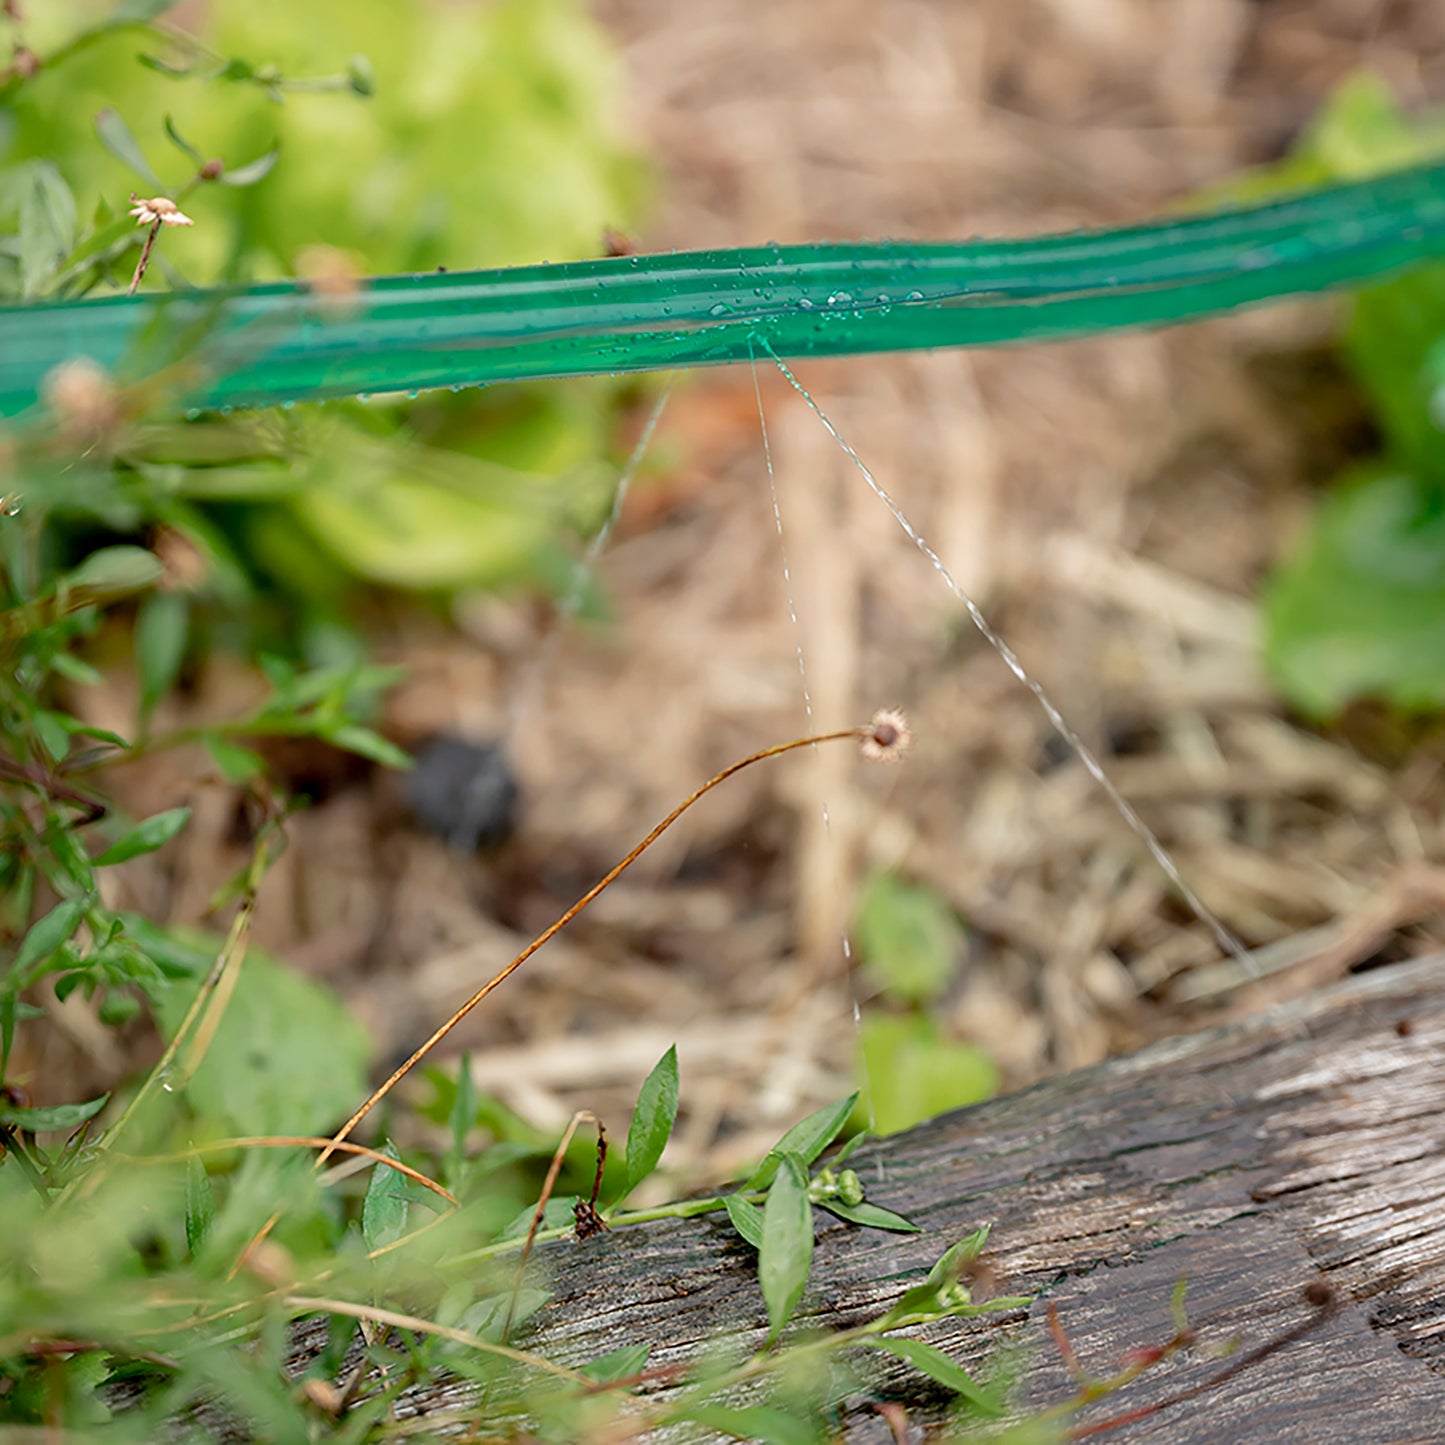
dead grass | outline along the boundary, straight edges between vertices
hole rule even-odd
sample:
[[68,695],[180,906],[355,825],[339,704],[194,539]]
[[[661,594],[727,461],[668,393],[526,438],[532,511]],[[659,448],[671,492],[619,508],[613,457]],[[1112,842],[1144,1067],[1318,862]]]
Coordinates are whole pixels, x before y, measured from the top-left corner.
[[[671,1159],[688,1172],[724,1169],[847,1085],[855,986],[843,970],[842,925],[865,870],[895,866],[942,889],[973,927],[949,1023],[996,1054],[1013,1084],[1376,962],[1442,946],[1445,845],[1438,747],[1401,751],[1384,765],[1286,719],[1258,672],[1254,588],[1362,426],[1327,357],[1328,302],[1153,335],[983,354],[880,358],[806,366],[804,381],[1105,761],[1210,905],[1260,954],[1268,985],[1246,990],[1076,763],[1061,755],[1038,709],[960,618],[935,577],[779,377],[762,374],[800,625],[789,622],[749,374],[740,370],[680,381],[658,442],[670,465],[637,490],[601,572],[618,617],[610,630],[570,631],[509,745],[524,789],[518,838],[497,858],[463,861],[403,827],[384,786],[344,787],[296,823],[293,847],[260,897],[257,940],[347,986],[388,1058],[405,1050],[702,779],[737,756],[804,729],[796,650],[801,641],[818,725],[847,726],[886,702],[908,707],[920,741],[903,769],[868,769],[847,748],[770,764],[718,793],[467,1024],[480,1084],[540,1123],[589,1106],[617,1127],[644,1072],[672,1039],[680,1043],[685,1119]],[[1379,68],[1410,102],[1445,95],[1445,14],[1426,4],[1107,0],[892,0],[610,0],[598,7],[624,47],[633,124],[663,164],[659,211],[641,238],[645,249],[815,238],[1020,233],[1155,214],[1198,186],[1279,153],[1335,81],[1362,63]],[[461,608],[461,636],[403,619],[382,645],[413,669],[394,706],[397,729],[496,735],[547,623],[531,606],[481,602]],[[225,796],[199,788],[197,838],[147,900],[191,918],[234,858]]]

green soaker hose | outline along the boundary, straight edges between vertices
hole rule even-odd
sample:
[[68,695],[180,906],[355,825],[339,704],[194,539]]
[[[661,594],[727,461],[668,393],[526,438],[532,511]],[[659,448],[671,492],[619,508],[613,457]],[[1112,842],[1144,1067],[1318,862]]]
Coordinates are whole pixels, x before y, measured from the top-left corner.
[[37,304],[0,309],[0,415],[16,416],[34,405],[45,374],[68,359],[84,356],[134,378],[174,358],[191,357],[175,380],[185,405],[200,407],[261,404],[533,378],[672,369],[741,361],[765,346],[781,357],[810,357],[1022,342],[1183,321],[1264,300],[1359,282],[1445,254],[1445,165],[1405,170],[1255,208],[1192,215],[1135,227],[1020,240],[784,246],[632,257],[500,270],[393,277],[367,282],[343,309],[293,284]]

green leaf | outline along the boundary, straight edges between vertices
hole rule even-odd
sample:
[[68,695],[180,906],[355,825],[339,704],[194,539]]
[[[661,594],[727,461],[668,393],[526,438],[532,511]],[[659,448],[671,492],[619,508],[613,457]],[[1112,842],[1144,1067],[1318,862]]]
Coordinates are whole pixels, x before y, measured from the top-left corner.
[[71,608],[107,601],[145,590],[159,581],[164,574],[163,563],[151,552],[141,547],[118,545],[99,549],[88,556],[85,561],[62,579],[61,588]]
[[639,1374],[645,1368],[650,1350],[648,1344],[624,1345],[607,1353],[581,1368],[581,1373],[600,1384],[607,1384]]
[[859,1098],[855,1092],[841,1102],[820,1108],[786,1131],[742,1188],[749,1191],[765,1188],[775,1176],[780,1158],[785,1153],[797,1154],[808,1166],[816,1160],[844,1127]]
[[997,1416],[1004,1414],[1002,1403],[972,1378],[964,1368],[939,1349],[922,1341],[896,1337],[872,1336],[860,1342],[866,1346],[892,1355],[908,1363],[932,1380],[967,1400],[985,1414]]
[[966,942],[965,932],[948,902],[932,889],[908,883],[893,873],[875,873],[864,889],[854,930],[865,973],[876,986],[901,1003],[922,1004],[937,1000],[951,985]]
[[112,108],[106,107],[95,116],[95,125],[101,142],[115,157],[136,174],[157,194],[164,194],[167,188],[151,168],[134,136],[123,118]]
[[[406,1177],[398,1171],[376,1162],[373,1168],[363,1204],[361,1227],[368,1248],[374,1251],[394,1242],[405,1232],[410,1206],[405,1194]],[[388,1140],[380,1151],[390,1158],[399,1160],[399,1156]]]
[[449,1118],[454,1155],[458,1163],[465,1159],[468,1139],[476,1124],[478,1103],[475,1080],[472,1070],[470,1051],[462,1055],[459,1066],[456,1086]]
[[685,1406],[677,1411],[679,1417],[740,1440],[761,1441],[768,1445],[817,1445],[824,1436],[814,1424],[794,1413],[769,1406],[729,1406],[700,1404]]
[[81,985],[87,985],[87,998],[91,995],[94,982],[93,976],[87,968],[69,967],[77,962],[76,952],[67,946],[59,950],[56,956],[60,961],[58,975],[54,981],[54,990],[57,1001],[63,1004]]
[[205,736],[204,743],[213,760],[227,781],[236,784],[243,784],[264,770],[265,766],[264,760],[256,752],[219,735],[212,733]]
[[93,860],[95,867],[112,866],[155,851],[175,837],[185,826],[190,819],[192,810],[188,807],[177,807],[149,817],[125,834]]
[[[211,1046],[185,1090],[193,1112],[217,1130],[241,1134],[316,1134],[330,1131],[366,1092],[371,1046],[366,1034],[329,988],[290,969],[252,943]],[[164,1036],[172,1036],[203,977],[221,946],[221,939],[198,930],[173,927],[161,930],[127,913],[125,928],[175,982],[151,991],[152,1007]]]
[[[566,1228],[574,1222],[574,1208],[578,1197],[574,1195],[552,1196],[545,1204],[541,1221],[538,1227],[539,1231]],[[517,1213],[502,1230],[498,1237],[504,1239],[525,1237],[530,1230],[536,1213],[536,1204],[530,1204]]]
[[36,1006],[19,1001],[13,993],[0,993],[0,1080],[4,1079],[8,1071],[8,1063],[13,1044],[15,1024],[19,1021],[43,1017],[45,1011]]
[[156,591],[142,603],[137,616],[135,628],[135,657],[140,686],[140,707],[142,718],[147,718],[174,683],[184,657],[189,629],[189,603],[180,593]]
[[676,1048],[674,1044],[665,1053],[643,1083],[629,1128],[626,1147],[626,1182],[624,1194],[629,1193],[656,1168],[671,1134],[677,1115],[679,1099],[679,1072]]
[[88,906],[89,900],[82,898],[63,899],[32,925],[22,941],[12,964],[12,977],[25,978],[35,966],[50,958],[75,932]]
[[953,1108],[978,1102],[992,1095],[998,1087],[998,1071],[990,1059],[977,1047],[944,1039],[932,1017],[919,1014],[898,1015],[874,1012],[864,1016],[859,1034],[859,1073],[867,1088],[857,1108],[854,1122],[880,1135],[894,1133]]
[[110,1095],[106,1094],[84,1103],[37,1108],[0,1107],[0,1124],[35,1132],[72,1129],[97,1115],[109,1100]]
[[1266,661],[1277,685],[1293,705],[1312,717],[1330,717],[1354,699],[1381,698],[1409,711],[1431,709],[1445,703],[1445,491],[1404,470],[1382,465],[1359,470],[1322,503],[1302,549],[1281,567],[1266,589],[1263,603]]
[[77,684],[94,686],[104,681],[103,675],[95,667],[70,653],[61,652],[54,655],[51,660],[51,665],[56,673]]
[[724,1205],[729,1218],[738,1234],[757,1250],[761,1247],[763,1234],[763,1210],[739,1194],[735,1193],[724,1197]]
[[327,728],[321,735],[329,742],[338,747],[389,767],[401,770],[409,770],[413,765],[413,759],[402,749],[372,730],[358,725],[344,724],[333,728]]
[[514,1329],[544,1305],[549,1297],[547,1291],[533,1287],[524,1287],[516,1291],[486,1297],[473,1303],[458,1319],[456,1327],[493,1342],[501,1342],[503,1329],[509,1319]]
[[180,134],[171,117],[168,113],[164,118],[163,123],[165,133],[175,146],[199,167],[204,163],[204,156]]
[[811,1268],[814,1244],[811,1204],[808,1197],[806,1165],[797,1154],[783,1153],[763,1210],[763,1227],[758,1266],[759,1279],[770,1325],[769,1339],[774,1339],[791,1318],[800,1300]]
[[1369,395],[1374,418],[1384,434],[1385,449],[1395,461],[1438,485],[1445,481],[1445,433],[1442,429],[1440,349],[1445,333],[1445,266],[1436,265],[1364,290],[1355,296],[1345,338],[1345,357]]
[[921,1233],[921,1227],[903,1216],[867,1201],[852,1206],[835,1199],[817,1200],[817,1206],[844,1220],[861,1226],[902,1233]]
[[254,185],[267,176],[275,166],[279,157],[279,148],[274,148],[253,161],[238,167],[224,169],[218,178],[222,184],[237,188],[244,188]]
[[199,1255],[216,1214],[216,1201],[213,1183],[199,1157],[192,1156],[187,1161],[185,1204],[185,1230],[189,1254],[193,1260]]
[[70,749],[70,734],[65,722],[58,714],[39,708],[32,717],[32,722],[37,738],[48,755],[56,763],[63,761]]
[[41,294],[74,244],[77,217],[74,197],[57,168],[48,161],[33,161],[21,168],[19,209],[20,217],[19,252],[22,298],[31,299]]

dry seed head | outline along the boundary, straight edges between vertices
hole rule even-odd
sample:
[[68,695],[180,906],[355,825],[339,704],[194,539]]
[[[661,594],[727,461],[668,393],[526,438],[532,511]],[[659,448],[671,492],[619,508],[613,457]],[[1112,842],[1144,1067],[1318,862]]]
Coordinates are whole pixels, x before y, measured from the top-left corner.
[[905,714],[897,708],[884,708],[876,712],[862,735],[862,753],[870,760],[882,762],[897,762],[912,745],[913,736]]
[[98,364],[89,358],[81,357],[54,367],[41,381],[41,394],[67,436],[75,440],[88,442],[104,435],[114,427],[120,418],[120,401],[110,375]]
[[350,310],[361,292],[363,269],[354,253],[329,245],[317,243],[303,247],[296,256],[296,270],[299,277],[306,282],[311,293],[323,307],[342,312]]
[[193,226],[193,220],[180,211],[175,202],[165,197],[139,198],[132,192],[132,208],[129,213],[136,221],[139,226],[147,226],[159,223],[170,226]]

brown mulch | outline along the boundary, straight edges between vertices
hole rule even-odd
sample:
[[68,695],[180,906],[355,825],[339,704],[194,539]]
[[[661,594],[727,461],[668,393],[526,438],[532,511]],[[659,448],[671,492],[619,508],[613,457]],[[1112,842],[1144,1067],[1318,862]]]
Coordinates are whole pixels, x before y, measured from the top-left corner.
[[[1267,982],[1251,985],[1177,900],[1166,879],[802,403],[772,371],[761,373],[798,623],[790,618],[750,376],[744,369],[680,379],[600,574],[616,621],[568,628],[554,653],[540,647],[550,620],[533,604],[481,599],[459,604],[455,631],[411,616],[392,619],[378,646],[411,668],[390,715],[398,734],[504,735],[523,791],[516,838],[496,854],[463,860],[407,825],[392,781],[344,782],[292,825],[293,845],[263,889],[257,940],[345,988],[389,1059],[407,1048],[715,769],[805,728],[798,648],[820,728],[863,721],[882,703],[908,709],[919,741],[902,768],[872,768],[843,746],[765,764],[718,791],[466,1025],[480,1085],[541,1124],[589,1106],[620,1125],[641,1077],[670,1041],[680,1044],[685,1119],[671,1160],[687,1173],[724,1169],[848,1086],[860,979],[847,972],[841,938],[862,876],[885,866],[934,885],[970,924],[970,946],[944,1013],[956,1036],[984,1044],[1013,1084],[1444,942],[1445,827],[1438,747],[1364,748],[1299,726],[1272,694],[1259,665],[1257,586],[1368,426],[1329,354],[1333,306],[1316,301],[1168,332],[988,353],[874,358],[805,366],[802,379],[1164,839],[1191,884],[1256,954]],[[1143,217],[1288,145],[1336,80],[1369,63],[1412,105],[1445,95],[1445,13],[1429,5],[1218,0],[894,0],[609,0],[597,8],[623,49],[630,126],[661,164],[657,211],[639,239],[646,250],[821,238],[1014,234]],[[163,880],[131,879],[164,912],[191,920],[242,854],[225,790],[196,785],[193,842]],[[146,780],[155,807],[174,804],[175,770]]]

